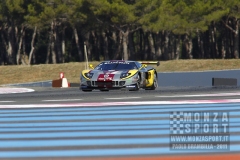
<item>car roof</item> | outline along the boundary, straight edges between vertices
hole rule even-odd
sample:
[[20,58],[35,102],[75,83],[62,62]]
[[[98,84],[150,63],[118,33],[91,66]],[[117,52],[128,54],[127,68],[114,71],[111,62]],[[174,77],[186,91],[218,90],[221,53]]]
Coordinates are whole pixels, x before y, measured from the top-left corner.
[[105,61],[102,62],[135,62],[137,61],[125,60],[109,60]]

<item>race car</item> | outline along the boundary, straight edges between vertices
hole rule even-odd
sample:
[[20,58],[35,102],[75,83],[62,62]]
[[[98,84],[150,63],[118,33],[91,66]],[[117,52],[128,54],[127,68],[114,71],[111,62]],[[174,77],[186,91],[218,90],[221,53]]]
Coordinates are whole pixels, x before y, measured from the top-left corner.
[[104,61],[99,64],[94,68],[91,64],[89,65],[90,69],[82,71],[80,77],[80,90],[85,91],[91,91],[95,89],[102,91],[108,91],[112,89],[125,89],[131,91],[137,91],[141,88],[147,90],[155,90],[158,86],[158,77],[156,69],[146,65],[149,64],[154,64],[159,65],[159,62],[140,62],[136,61],[114,60],[110,60],[108,61]]

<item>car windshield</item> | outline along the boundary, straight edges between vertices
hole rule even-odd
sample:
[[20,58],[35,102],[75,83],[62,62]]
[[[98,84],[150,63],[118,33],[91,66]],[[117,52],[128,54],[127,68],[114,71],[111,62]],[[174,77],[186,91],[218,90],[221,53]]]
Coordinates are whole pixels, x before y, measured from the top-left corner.
[[134,62],[126,62],[122,63],[116,62],[102,62],[104,63],[100,63],[95,69],[100,70],[126,70],[137,69],[137,67]]

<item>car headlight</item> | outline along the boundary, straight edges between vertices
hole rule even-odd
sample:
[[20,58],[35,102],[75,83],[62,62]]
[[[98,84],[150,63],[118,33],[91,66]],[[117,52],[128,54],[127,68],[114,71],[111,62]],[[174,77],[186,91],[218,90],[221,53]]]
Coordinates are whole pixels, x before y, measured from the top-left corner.
[[131,75],[131,73],[122,73],[120,76],[121,79],[127,77]]
[[93,76],[93,73],[85,73],[85,75],[84,73],[85,77],[89,78],[90,80]]

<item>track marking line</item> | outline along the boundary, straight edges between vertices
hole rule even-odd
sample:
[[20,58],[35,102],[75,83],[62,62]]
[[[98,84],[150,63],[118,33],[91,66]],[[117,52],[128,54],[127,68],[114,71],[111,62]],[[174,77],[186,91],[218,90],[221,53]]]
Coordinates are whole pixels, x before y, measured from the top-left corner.
[[235,96],[240,95],[240,92],[236,92],[238,93],[220,93],[206,94],[191,95],[176,95],[162,96],[154,96],[156,97],[160,97],[164,98],[171,97],[197,97],[212,96],[210,97],[216,96],[220,96],[218,97],[223,96]]
[[137,99],[142,97],[121,97],[119,98],[103,98],[106,99]]
[[41,100],[47,102],[52,102],[65,101],[81,101],[83,99],[60,99],[56,100],[58,99],[54,100],[55,99],[51,100]]
[[0,101],[0,103],[11,103],[16,101]]
[[2,88],[0,86],[0,94],[6,94],[19,93],[34,92],[35,90],[27,88],[4,88],[6,87]]
[[147,101],[129,102],[99,102],[81,103],[77,103],[59,104],[34,104],[16,105],[0,105],[0,108],[34,108],[51,107],[55,108],[66,107],[86,107],[91,106],[89,107],[100,106],[111,106],[115,105],[115,106],[134,105],[164,105],[169,104],[173,105],[180,104],[209,104],[228,103],[240,103],[240,99],[219,99],[217,100],[185,100],[167,101]]

